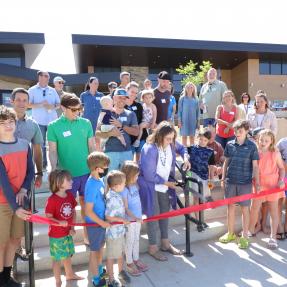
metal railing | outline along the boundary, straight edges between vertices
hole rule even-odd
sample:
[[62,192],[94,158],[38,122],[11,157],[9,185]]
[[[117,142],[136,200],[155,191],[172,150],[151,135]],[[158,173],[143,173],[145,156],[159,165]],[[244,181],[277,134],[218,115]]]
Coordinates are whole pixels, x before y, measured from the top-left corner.
[[[199,200],[199,204],[202,204],[204,200],[203,193],[203,183],[195,179],[188,175],[186,171],[184,171],[182,167],[181,168],[177,162],[176,166],[179,171],[181,175],[182,179],[181,181],[176,180],[177,185],[181,187],[184,192],[184,197],[185,201],[184,205],[178,197],[177,198],[177,205],[181,208],[189,207],[190,205],[190,194],[197,196]],[[198,215],[198,219],[194,217],[193,217],[189,214],[185,214],[186,241],[186,248],[185,255],[188,257],[194,256],[190,249],[190,224],[191,222],[197,225],[197,229],[199,233],[205,230],[208,226],[204,221],[204,212],[199,210]],[[190,182],[196,183],[198,186],[198,192],[195,191],[190,188]]]

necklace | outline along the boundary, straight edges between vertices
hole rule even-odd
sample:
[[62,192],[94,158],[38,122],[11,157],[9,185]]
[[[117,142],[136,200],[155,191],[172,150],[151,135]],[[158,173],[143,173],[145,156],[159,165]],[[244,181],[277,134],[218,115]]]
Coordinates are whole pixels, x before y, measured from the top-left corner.
[[159,157],[162,165],[163,166],[165,167],[166,165],[167,157],[167,153],[166,149],[160,148],[158,148],[159,153]]

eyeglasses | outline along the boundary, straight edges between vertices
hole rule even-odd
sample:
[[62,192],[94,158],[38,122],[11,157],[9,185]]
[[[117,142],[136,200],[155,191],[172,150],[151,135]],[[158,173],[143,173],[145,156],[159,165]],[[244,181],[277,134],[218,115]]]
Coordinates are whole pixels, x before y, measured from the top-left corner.
[[44,88],[43,93],[43,97],[47,96],[46,95],[46,90]]
[[67,107],[67,109],[71,110],[73,112],[80,112],[84,109],[82,107],[78,108]]

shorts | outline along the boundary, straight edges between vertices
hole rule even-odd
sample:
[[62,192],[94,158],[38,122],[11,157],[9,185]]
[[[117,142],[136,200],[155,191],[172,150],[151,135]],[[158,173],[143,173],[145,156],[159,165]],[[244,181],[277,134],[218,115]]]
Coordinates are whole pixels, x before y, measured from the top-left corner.
[[85,186],[86,183],[88,178],[89,178],[89,174],[84,175],[75,177],[72,178],[73,181],[72,188],[70,191],[76,199],[77,195],[77,191],[79,195],[80,196],[84,196]]
[[74,244],[72,236],[69,235],[64,237],[59,238],[55,238],[49,237],[50,253],[51,256],[54,261],[59,261],[64,260],[72,256],[75,252]]
[[133,155],[135,153],[140,154],[143,147],[146,142],[145,140],[140,140],[140,144],[139,147],[137,147],[131,146],[132,151]]
[[[225,198],[229,198],[237,196],[239,196],[252,193],[252,183],[246,184],[239,184],[225,183]],[[248,200],[239,202],[237,203],[241,206],[250,206],[250,204],[251,200]]]
[[103,246],[105,242],[105,237],[106,231],[104,228],[100,227],[95,227],[87,226],[87,230],[89,242],[90,246],[89,247],[91,251],[99,251]]
[[117,259],[122,257],[123,256],[124,248],[124,236],[114,239],[108,238],[106,240],[106,255],[108,259]]
[[214,126],[216,122],[215,118],[205,118],[207,119],[203,119],[203,125],[204,127],[208,127],[209,125]]
[[19,239],[24,236],[24,221],[21,219],[16,215],[8,204],[0,204],[0,219],[1,225],[0,240],[0,244],[4,244],[8,242],[11,239]]
[[[211,194],[210,190],[208,186],[208,180],[205,180],[203,179],[194,172],[192,172],[191,176],[192,178],[198,180],[196,181],[202,182],[203,188],[202,192],[204,197],[210,196]],[[190,181],[190,183],[189,187],[196,192],[199,192],[198,185],[199,184]],[[196,197],[196,196],[197,195],[193,196]]]

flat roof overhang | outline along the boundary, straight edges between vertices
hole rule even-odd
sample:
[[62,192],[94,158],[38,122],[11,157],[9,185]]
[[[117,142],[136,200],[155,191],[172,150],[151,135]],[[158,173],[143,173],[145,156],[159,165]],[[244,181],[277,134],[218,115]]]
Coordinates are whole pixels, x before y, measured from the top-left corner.
[[0,44],[45,44],[45,38],[44,33],[36,33],[18,32],[0,32]]

